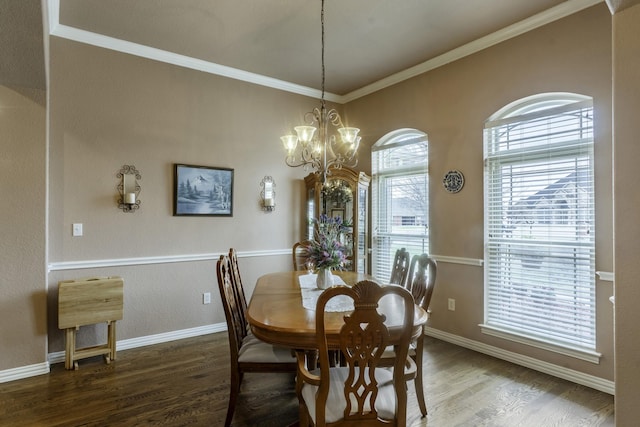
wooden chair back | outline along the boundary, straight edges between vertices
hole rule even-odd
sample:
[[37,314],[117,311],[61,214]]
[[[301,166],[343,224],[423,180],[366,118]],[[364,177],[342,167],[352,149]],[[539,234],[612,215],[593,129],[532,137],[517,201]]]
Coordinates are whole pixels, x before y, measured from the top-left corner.
[[242,327],[246,329],[248,328],[247,311],[247,302],[242,281],[237,257],[237,253],[234,248],[230,248],[228,257],[230,264],[231,275],[235,293],[237,305],[240,312],[240,318]]
[[221,255],[217,263],[217,279],[226,320],[230,346],[232,370],[237,370],[238,354],[244,338],[247,334],[247,330],[244,325],[237,295],[233,280],[231,261],[227,255]]
[[396,284],[401,286],[406,287],[406,282],[409,271],[410,265],[411,260],[410,255],[405,248],[402,248],[397,250],[395,254],[390,277],[389,283]]
[[407,288],[412,294],[416,303],[427,312],[435,285],[437,270],[437,261],[425,253],[420,255],[414,255],[411,261],[411,265],[407,281]]
[[[344,323],[340,333],[340,348],[348,373],[344,386],[346,405],[344,412],[344,421],[359,426],[379,425],[404,426],[406,422],[406,405],[407,399],[406,380],[404,373],[413,326],[415,305],[411,294],[404,288],[397,286],[381,286],[371,281],[361,281],[352,287],[342,286],[335,286],[322,293],[318,299],[316,311],[316,327],[318,340],[320,375],[320,381],[316,404],[316,426],[325,426],[325,408],[329,392],[330,374],[330,354],[325,334],[325,306],[330,299],[339,295],[346,295],[354,299],[354,310],[351,314],[344,316]],[[381,358],[387,345],[395,345],[397,353],[394,369],[393,380],[396,397],[396,411],[394,420],[381,420],[378,416],[375,403],[379,385],[373,372],[379,367]],[[391,334],[384,322],[386,317],[377,311],[379,299],[390,294],[395,294],[401,297],[404,307],[404,315],[402,327]]]
[[[428,309],[434,288],[436,279],[437,265],[435,260],[426,254],[413,255],[405,287],[412,293],[415,303],[429,313]],[[424,336],[422,332],[411,346],[410,351],[410,356],[414,359],[416,367],[415,374],[411,376],[414,380],[414,384],[419,407],[423,417],[427,415],[427,409],[425,399],[423,380],[423,368]],[[384,366],[391,366],[395,361],[395,350],[393,351],[387,351],[383,362]]]
[[[241,383],[245,372],[296,372],[297,366],[289,348],[278,348],[249,335],[246,313],[246,301],[237,263],[237,256],[233,247],[229,256],[221,255],[216,265],[218,284],[227,325],[230,350],[230,362],[231,368],[229,385],[230,389],[227,412],[224,424],[225,427],[230,427],[240,391]],[[244,340],[246,346],[242,349]]]
[[307,269],[306,262],[306,253],[305,248],[309,241],[305,240],[301,241],[295,243],[292,248],[292,254],[293,266],[295,271],[303,271]]

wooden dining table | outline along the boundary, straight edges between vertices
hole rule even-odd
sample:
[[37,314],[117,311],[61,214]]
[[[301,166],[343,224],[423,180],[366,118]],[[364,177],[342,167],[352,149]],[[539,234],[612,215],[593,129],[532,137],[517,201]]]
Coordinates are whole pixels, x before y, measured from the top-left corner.
[[[305,271],[288,271],[266,274],[258,279],[248,306],[247,315],[252,332],[258,338],[269,343],[304,350],[315,350],[317,346],[315,310],[304,308],[302,301],[302,294],[298,276],[309,274]],[[404,309],[399,298],[394,295],[388,295],[380,301],[379,311],[387,316],[385,322],[391,334],[398,329],[403,320]],[[327,312],[325,316],[325,326],[329,348],[339,348],[339,332],[344,323],[345,312]],[[333,272],[349,287],[360,281],[365,280],[377,281],[374,277],[365,274],[346,271]],[[416,304],[415,309],[413,338],[417,338],[422,331],[422,326],[427,322],[427,312]]]

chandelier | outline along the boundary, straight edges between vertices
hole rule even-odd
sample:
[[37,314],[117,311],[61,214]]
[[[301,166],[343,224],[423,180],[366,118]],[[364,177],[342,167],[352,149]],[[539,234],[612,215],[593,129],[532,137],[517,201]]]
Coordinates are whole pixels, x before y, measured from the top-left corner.
[[[331,174],[330,168],[338,169],[344,166],[355,167],[358,161],[357,152],[361,137],[357,135],[361,129],[353,127],[345,127],[336,109],[327,110],[325,103],[325,75],[324,52],[325,48],[324,35],[324,0],[322,0],[321,13],[321,61],[322,71],[321,106],[305,114],[305,124],[294,128],[296,134],[291,134],[280,137],[287,151],[286,164],[291,167],[305,166],[305,170],[310,167],[320,176],[322,182],[325,182],[327,176]],[[334,133],[337,129],[338,136]]]

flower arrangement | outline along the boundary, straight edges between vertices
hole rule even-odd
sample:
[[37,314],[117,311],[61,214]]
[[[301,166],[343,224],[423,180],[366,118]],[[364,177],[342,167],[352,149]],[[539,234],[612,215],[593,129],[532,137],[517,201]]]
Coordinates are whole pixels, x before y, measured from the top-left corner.
[[314,267],[319,270],[324,269],[339,269],[343,267],[346,260],[345,247],[339,240],[339,236],[343,229],[343,225],[342,218],[338,217],[333,218],[326,215],[322,214],[319,219],[314,219],[315,229],[315,238],[306,245],[304,255],[309,263],[313,263]]

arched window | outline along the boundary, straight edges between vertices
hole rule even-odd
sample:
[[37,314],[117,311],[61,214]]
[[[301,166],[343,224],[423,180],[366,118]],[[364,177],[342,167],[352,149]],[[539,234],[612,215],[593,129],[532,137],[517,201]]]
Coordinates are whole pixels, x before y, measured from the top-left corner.
[[413,129],[400,129],[384,136],[372,148],[372,213],[373,235],[372,274],[382,281],[389,279],[394,255],[396,250],[403,247],[407,249],[411,255],[425,253],[429,251],[428,228],[429,208],[428,191],[428,147],[426,133]]
[[595,351],[595,282],[593,108],[591,98],[568,93],[550,93],[531,97],[512,103],[492,116],[485,125],[484,151],[485,167],[485,316],[483,332],[591,361],[597,362],[599,355]]

